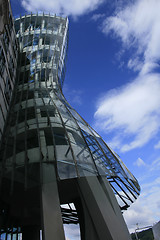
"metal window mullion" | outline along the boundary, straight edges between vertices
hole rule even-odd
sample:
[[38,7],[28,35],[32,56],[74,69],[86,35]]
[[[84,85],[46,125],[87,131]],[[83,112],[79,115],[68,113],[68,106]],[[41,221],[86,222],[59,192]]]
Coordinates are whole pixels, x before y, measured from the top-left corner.
[[[71,152],[73,158],[74,164],[75,162],[75,166],[76,172],[78,177],[81,177],[79,175],[77,163],[74,153],[74,151],[73,151],[69,136],[67,131],[63,120],[60,113],[58,108],[54,102],[51,96],[50,97],[52,102],[55,107],[55,108],[57,111],[59,115],[61,122],[66,134],[68,141]],[[53,93],[54,91],[53,85],[52,84]]]
[[[34,103],[35,113],[36,122],[37,128],[37,134],[38,138],[39,146],[40,153],[41,153],[41,143],[40,134],[39,123],[37,115],[37,106],[35,98],[35,94],[34,96],[33,103]],[[40,168],[40,173],[42,173],[42,154],[40,154]],[[34,81],[34,92],[36,89],[36,85],[37,85],[36,81]],[[40,179],[41,177],[40,181],[42,182],[42,174],[40,174]]]
[[[47,72],[49,69],[49,62],[48,62],[50,51],[50,43],[49,45],[49,49],[46,48],[46,37],[48,36],[47,33],[48,28],[47,30],[48,25],[47,23],[46,32],[45,39],[45,43],[44,47],[45,45],[45,50],[48,51],[47,56],[46,66],[45,70],[46,68],[45,75],[45,84],[47,80],[46,77],[47,79]],[[47,20],[48,22],[48,19]]]
[[11,240],[13,240],[13,227],[12,225],[11,232]]
[[[56,172],[56,176],[58,174],[57,167],[57,157],[56,146],[55,148],[56,144],[55,146],[55,140],[52,127],[51,123],[50,118],[47,107],[46,106],[45,102],[42,96],[42,101],[45,107],[45,109],[47,113],[47,119],[49,120],[47,120],[49,124],[51,132],[52,132],[53,147],[54,154],[55,166]],[[48,149],[46,144],[47,153],[48,155]]]
[[[116,161],[120,167],[122,171],[125,175],[127,178],[127,176],[124,170],[120,164],[118,159],[110,149],[108,146],[101,137],[100,138],[105,146],[106,148],[107,146],[107,148]],[[93,135],[95,136],[93,131],[92,132],[92,128],[90,127]],[[95,138],[96,138],[97,137],[95,137]]]
[[[133,186],[132,182],[129,181],[130,180],[128,177],[127,178],[124,178],[127,182],[131,186],[130,189],[134,190],[139,195],[139,191],[138,192],[136,186],[135,187]],[[128,179],[129,179],[129,180]],[[128,187],[129,187],[129,186]],[[132,188],[131,188],[132,187]]]
[[[132,192],[129,186],[127,186],[127,185],[124,181],[121,180],[123,179],[119,178],[121,182],[124,182],[123,183],[124,185],[134,198],[137,199],[136,195]],[[136,190],[135,191],[137,194]],[[125,180],[127,180],[126,178]]]
[[[112,169],[112,167],[110,163],[110,160],[107,156],[105,152],[97,140],[95,135],[94,134],[91,130],[90,128],[91,128],[87,123],[87,127],[88,126],[90,130],[93,135],[93,137],[95,141],[97,144],[97,145],[105,157],[108,161],[107,160],[107,165],[110,165],[110,169],[111,168],[114,173],[116,172]],[[82,118],[82,120],[83,120],[83,119]],[[85,121],[85,123],[86,123],[86,122]]]
[[[84,136],[83,135],[82,131],[77,122],[75,118],[71,113],[69,109],[68,110],[72,116],[75,121],[78,128],[81,134],[81,135],[85,142],[87,146],[91,156],[93,162],[95,166],[98,173],[99,173],[98,169],[95,162],[93,157],[92,154],[92,153],[86,141]],[[64,104],[65,108],[68,108],[65,106]],[[78,115],[79,115],[79,114],[78,113]],[[103,154],[103,151],[102,152]],[[101,156],[102,156],[102,155],[101,154]],[[100,156],[99,155],[99,157],[100,157]]]
[[[53,138],[54,148],[53,146],[55,161],[56,159],[56,155],[55,142],[53,134],[52,133]],[[40,87],[41,97],[43,104],[43,106],[46,106],[45,102],[43,98],[41,86]],[[51,130],[52,131],[50,120],[49,115],[48,118]],[[43,59],[43,54],[44,48],[43,46],[42,57]],[[48,149],[46,145],[47,154],[48,156]],[[45,108],[47,113],[48,116],[48,112],[47,108]],[[41,30],[41,37],[42,35],[42,28]],[[42,71],[42,62],[41,64],[41,69]],[[55,166],[56,168],[57,170],[57,166]],[[45,70],[47,69],[45,68],[44,68]],[[46,70],[45,73],[46,75]],[[41,73],[41,71],[39,72]],[[44,42],[45,44],[45,41]],[[41,80],[41,77],[40,78]],[[40,142],[40,139],[39,140]],[[57,174],[57,171],[56,172]]]
[[[67,137],[68,141],[72,156],[73,160],[75,164],[75,167],[78,178],[79,176],[78,169],[76,160],[74,154],[71,143],[69,137],[68,133],[65,127],[64,122],[58,109],[52,98],[49,93],[48,88],[47,89],[48,93],[52,102],[54,106],[57,111],[61,121],[61,123],[65,131],[65,133]],[[54,93],[54,89],[52,84],[52,89]],[[57,157],[56,159],[56,166],[57,164]],[[55,143],[55,140],[54,141]],[[56,167],[57,169],[57,166]]]
[[130,197],[125,191],[122,187],[116,180],[116,178],[114,178],[114,181],[117,185],[123,192],[128,198],[133,204],[133,201]]
[[[44,107],[45,105],[45,109],[47,113],[47,118],[52,132],[51,122],[50,121],[48,110],[45,103],[42,93],[42,89],[41,91],[41,97],[43,104]],[[56,155],[55,142],[53,134],[52,133],[53,139],[54,147],[53,151],[54,150],[55,159],[56,159]],[[47,156],[48,154],[48,149],[46,144]],[[45,70],[45,75],[46,73],[46,68],[44,68]],[[47,89],[47,85],[46,87],[45,91]],[[45,83],[46,85],[46,80]]]
[[7,240],[8,237],[8,225],[6,229],[7,229],[6,231],[5,240]]
[[[102,148],[96,139],[95,135],[93,134],[93,132],[91,131],[92,134],[93,134],[93,136],[96,143],[97,143],[98,146],[101,150],[105,157],[106,157],[106,159],[108,159],[109,160]],[[80,119],[82,119],[82,123],[84,121],[85,124],[86,124],[87,127],[89,127],[89,124],[72,107],[73,111],[75,111],[78,115],[80,117]],[[70,112],[68,108],[68,111]],[[75,117],[73,117],[75,119]],[[78,126],[80,128],[79,125]],[[94,158],[92,157],[92,159]],[[63,95],[64,98],[64,95]],[[97,169],[97,167],[96,168]],[[66,100],[66,99],[65,99]],[[66,101],[67,102],[67,101]],[[65,104],[64,105],[65,105]],[[66,106],[65,106],[66,107]],[[73,115],[72,116],[73,116]],[[89,128],[90,129],[90,128]],[[88,147],[89,148],[89,147]]]
[[[83,124],[83,121],[90,130],[93,135],[95,141],[101,150],[105,157],[109,160],[107,156],[98,142],[92,130],[90,129],[92,129],[86,121],[73,109],[73,111],[75,111],[78,115],[82,121]],[[102,138],[101,137],[101,139],[102,139]]]
[[94,161],[89,148],[87,143],[82,133],[80,128],[75,119],[69,110],[65,105],[66,104],[63,104],[63,103],[60,99],[60,97],[59,99],[57,95],[56,95],[60,102],[64,105],[64,106],[67,111],[68,113],[69,111],[69,115],[73,118],[76,125],[79,131],[81,136],[84,141],[84,143],[85,143],[88,150],[90,154],[90,156],[97,171],[97,173],[99,173],[98,169]]
[[27,124],[28,124],[27,121],[27,109],[28,103],[27,105],[28,101],[28,91],[29,87],[27,90],[27,93],[25,107],[25,135],[24,133],[25,139],[24,138],[25,144],[25,180],[24,185],[26,190],[27,188],[27,177],[28,171],[27,167],[29,159],[28,157],[27,150],[27,141],[28,133],[27,129],[28,131],[27,127],[28,129]]
[[18,238],[19,231],[18,233],[18,228],[17,226],[16,236],[16,240],[20,240]]
[[[49,96],[50,96],[50,100],[51,100],[54,106],[58,113],[61,120],[62,125],[64,128],[68,141],[71,151],[73,159],[75,163],[75,165],[77,176],[79,176],[77,165],[77,162],[76,162],[72,147],[70,141],[69,137],[67,132],[62,118],[59,111],[52,98],[50,95],[49,90],[48,92],[48,88],[45,80],[46,88],[47,91]],[[57,159],[56,155],[57,156],[56,152],[55,141],[53,131],[52,129],[53,140],[54,142],[54,148],[56,163],[56,170],[57,168]],[[53,82],[51,82],[51,84],[53,92],[54,92]],[[55,55],[55,50],[54,53]],[[55,47],[56,49],[56,46]],[[57,172],[58,174],[58,171]]]
[[[30,87],[28,80],[30,79],[27,79],[27,92],[25,106],[25,135],[24,133],[25,139],[25,180],[24,185],[25,189],[27,189],[28,183],[28,164],[29,158],[28,160],[27,144],[28,130],[27,115],[28,101],[29,85]],[[27,56],[28,52],[30,52],[28,47],[26,53]],[[26,69],[26,57],[25,59],[25,71]],[[29,29],[28,36],[29,37],[30,35],[30,31]],[[23,87],[24,85],[24,80],[23,82]],[[33,47],[33,42],[32,45]]]
[[118,192],[112,184],[110,182],[111,187],[115,192],[118,196],[123,202],[124,203],[125,203],[127,207],[128,205],[127,203],[123,198]]

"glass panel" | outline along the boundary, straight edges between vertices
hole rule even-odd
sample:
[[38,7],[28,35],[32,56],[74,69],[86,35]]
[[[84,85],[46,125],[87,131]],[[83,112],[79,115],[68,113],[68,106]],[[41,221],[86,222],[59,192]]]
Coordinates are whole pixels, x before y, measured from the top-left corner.
[[56,145],[68,145],[67,140],[65,136],[64,128],[59,128],[61,127],[57,128],[54,127],[53,130],[55,142]]
[[101,149],[97,143],[94,137],[93,136],[88,134],[87,132],[83,131],[82,132],[83,134],[89,147],[93,158],[98,170],[99,174],[102,175],[113,176],[114,174],[114,172],[109,163],[106,159],[103,152],[102,153]]
[[101,138],[96,138],[103,150],[107,157],[109,161],[108,162],[110,165],[113,170],[114,168],[114,171],[118,177],[118,175],[120,176],[124,175],[126,178],[126,175],[120,165],[115,157],[108,148],[107,145],[106,146]]
[[55,144],[56,149],[57,163],[58,173],[60,178],[63,179],[69,178],[73,178],[77,177],[76,168],[75,169],[75,164],[71,150],[70,146],[67,139],[63,126],[59,127],[53,127],[53,131]]
[[38,137],[36,128],[35,130],[31,130],[27,131],[27,149],[29,149],[39,147]]
[[57,99],[55,101],[57,107],[60,112],[62,118],[65,125],[65,127],[68,133],[69,138],[74,154],[75,159],[78,167],[78,171],[80,176],[87,175],[93,175],[97,174],[97,171],[94,164],[87,146],[77,125],[72,116],[65,107],[64,104]]
[[25,141],[24,136],[25,138],[24,134],[18,134],[16,140],[16,153],[17,153],[21,152],[25,150]]
[[13,154],[14,141],[14,137],[9,136],[7,140],[7,144],[6,157],[7,158],[11,157]]
[[53,142],[53,136],[52,132],[50,128],[44,128],[44,131],[46,143],[47,146],[51,146],[52,145],[53,146],[54,145]]
[[31,163],[27,165],[27,187],[31,188],[36,186],[40,184],[40,164],[38,163]]

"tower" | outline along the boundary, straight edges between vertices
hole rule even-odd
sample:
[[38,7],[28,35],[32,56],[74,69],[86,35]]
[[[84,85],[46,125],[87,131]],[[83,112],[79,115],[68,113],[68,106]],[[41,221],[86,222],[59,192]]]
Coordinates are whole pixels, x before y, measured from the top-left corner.
[[[38,14],[31,14],[16,19],[15,27],[19,44],[19,60],[17,70],[17,77],[10,111],[3,136],[0,155],[0,207],[1,235],[8,235],[17,240],[22,232],[22,240],[40,240],[40,231],[42,231],[42,240],[60,240],[65,239],[63,227],[63,223],[80,222],[81,240],[128,240],[130,237],[120,210],[125,210],[136,198],[139,193],[140,189],[137,181],[125,166],[118,156],[67,102],[62,92],[64,77],[68,35],[68,19],[54,15]],[[76,210],[66,209],[60,205],[74,203]],[[119,197],[119,206],[115,197],[114,192]]]
[[12,18],[12,13],[10,4],[8,0],[0,0],[0,140],[1,142],[1,138],[8,111],[9,111],[9,107],[12,95],[12,92],[15,80],[16,74],[17,63],[18,51],[18,45],[15,32],[13,19]]

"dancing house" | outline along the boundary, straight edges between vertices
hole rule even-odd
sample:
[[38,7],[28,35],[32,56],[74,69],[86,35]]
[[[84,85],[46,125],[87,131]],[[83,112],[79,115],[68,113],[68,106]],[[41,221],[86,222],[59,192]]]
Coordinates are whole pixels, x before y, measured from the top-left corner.
[[16,82],[14,86],[13,96],[3,134],[0,155],[0,226],[2,239],[27,240],[57,240],[65,239],[63,224],[80,224],[81,240],[129,240],[130,236],[121,213],[139,196],[140,188],[137,181],[123,163],[119,157],[70,105],[65,98],[62,91],[65,73],[65,65],[68,41],[68,19],[54,15],[38,14],[24,15],[15,20],[15,28],[19,45],[19,52]]

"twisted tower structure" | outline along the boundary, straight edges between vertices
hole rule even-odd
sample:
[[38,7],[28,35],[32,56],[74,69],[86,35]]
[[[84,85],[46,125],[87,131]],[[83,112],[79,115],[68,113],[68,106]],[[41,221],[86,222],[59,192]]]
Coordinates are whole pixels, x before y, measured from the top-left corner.
[[[65,60],[67,48],[68,30],[68,19],[44,14],[31,14],[16,19],[15,26],[20,49],[16,83],[9,114],[2,140],[0,164],[0,218],[1,238],[19,240],[22,235],[22,240],[38,240],[42,231],[42,240],[60,240],[65,239],[63,227],[63,223],[80,223],[81,240],[128,240],[130,237],[120,210],[125,210],[136,198],[140,190],[137,180],[128,170],[119,157],[67,102],[62,92],[62,88],[65,72]],[[64,208],[62,204],[69,204],[74,203],[76,209]]]

